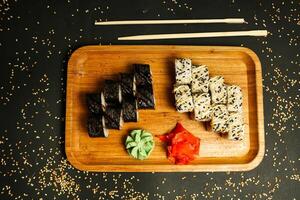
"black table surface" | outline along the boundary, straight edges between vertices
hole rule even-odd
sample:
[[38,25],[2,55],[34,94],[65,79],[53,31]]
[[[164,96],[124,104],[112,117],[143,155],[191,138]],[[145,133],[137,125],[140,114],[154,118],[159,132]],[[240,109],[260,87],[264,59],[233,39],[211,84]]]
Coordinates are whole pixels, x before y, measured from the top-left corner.
[[[67,0],[63,1],[3,0],[0,4],[0,155],[0,199],[185,199],[300,199],[300,176],[299,172],[300,162],[299,112],[300,42],[300,0],[282,1],[259,0],[253,1],[231,0],[200,1],[180,0],[167,0],[157,1],[145,0],[119,1],[113,0],[91,1]],[[256,52],[261,60],[263,71],[264,108],[266,147],[264,159],[258,167],[248,172],[184,173],[95,173],[78,171],[69,164],[64,153],[64,141],[66,78],[67,61],[70,55],[76,48],[91,44],[156,44],[245,46]],[[118,36],[142,34],[239,30],[250,30],[253,29],[267,29],[269,33],[268,37],[243,37],[221,38],[184,39],[146,41],[117,41]],[[94,20],[155,19],[224,18],[240,17],[245,18],[248,24],[228,24],[109,26],[104,27],[94,26]]]

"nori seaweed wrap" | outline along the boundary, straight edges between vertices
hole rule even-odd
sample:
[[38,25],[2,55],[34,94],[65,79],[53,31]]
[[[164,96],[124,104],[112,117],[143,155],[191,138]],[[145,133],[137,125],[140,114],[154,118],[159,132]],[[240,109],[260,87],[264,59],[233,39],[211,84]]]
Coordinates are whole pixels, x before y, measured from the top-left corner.
[[90,137],[108,137],[108,132],[105,127],[104,117],[101,115],[90,115],[88,119],[87,125],[88,131],[88,133]]
[[139,85],[152,85],[152,77],[150,67],[150,65],[146,64],[134,64],[134,74],[137,87]]
[[127,98],[123,98],[122,106],[123,114],[123,118],[124,122],[137,122],[138,120],[138,116],[137,103],[136,99],[132,96],[131,97],[127,96]]
[[104,85],[103,92],[105,103],[106,104],[108,105],[117,104],[121,103],[122,97],[121,93],[121,89],[119,81],[111,80],[105,80]]
[[137,85],[136,97],[137,99],[138,108],[141,109],[154,109],[155,107],[155,103],[153,94],[153,90],[152,85]]
[[106,107],[105,116],[105,127],[108,129],[120,129],[122,127],[123,123],[122,110],[121,106],[108,106]]
[[131,96],[135,95],[135,79],[133,74],[129,73],[121,73],[120,76],[121,80],[121,84],[122,98],[127,96]]
[[86,97],[87,106],[90,113],[98,115],[102,113],[103,113],[104,109],[104,106],[101,98],[101,94],[99,93],[89,93],[91,94],[87,94]]

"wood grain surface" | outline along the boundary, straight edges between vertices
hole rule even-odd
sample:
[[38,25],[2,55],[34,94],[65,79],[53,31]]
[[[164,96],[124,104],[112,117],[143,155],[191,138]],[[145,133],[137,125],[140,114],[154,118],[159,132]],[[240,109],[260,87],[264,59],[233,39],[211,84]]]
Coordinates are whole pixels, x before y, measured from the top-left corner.
[[[81,170],[96,171],[150,172],[203,171],[245,171],[255,168],[262,160],[265,146],[264,135],[263,103],[262,88],[261,65],[255,53],[249,49],[241,47],[197,46],[85,46],[76,50],[72,55],[68,63],[67,86],[65,145],[67,157],[70,163],[75,167]],[[242,87],[244,97],[243,106],[246,125],[246,138],[242,141],[231,141],[221,137],[203,124],[192,120],[189,115],[176,112],[172,90],[175,81],[174,60],[178,57],[186,57],[191,58],[194,64],[208,64],[210,76],[223,75],[227,84],[236,84]],[[118,73],[131,71],[133,63],[146,63],[151,65],[153,76],[156,110],[139,110],[139,123],[125,123],[122,130],[109,130],[109,138],[89,138],[86,126],[87,110],[85,102],[85,94],[89,92],[99,92],[105,79],[117,79]],[[131,158],[124,149],[124,139],[130,130],[140,128],[148,130],[155,135],[164,134],[172,130],[178,121],[182,123],[185,128],[201,139],[200,154],[196,159],[188,165],[175,165],[169,162],[166,156],[166,146],[156,138],[155,141],[156,145],[149,159],[142,161]]]

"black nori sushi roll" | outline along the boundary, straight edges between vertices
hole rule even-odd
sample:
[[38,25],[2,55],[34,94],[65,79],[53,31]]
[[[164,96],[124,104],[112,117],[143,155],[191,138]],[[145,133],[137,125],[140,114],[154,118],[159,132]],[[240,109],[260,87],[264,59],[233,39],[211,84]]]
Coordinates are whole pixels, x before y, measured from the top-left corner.
[[111,106],[111,105],[106,107],[105,116],[105,127],[108,129],[120,129],[122,127],[123,123],[122,110],[121,106]]
[[132,97],[127,96],[126,98],[123,98],[122,106],[123,116],[123,121],[126,122],[136,122],[138,121],[138,117],[137,104],[136,100],[133,95]]
[[101,94],[99,93],[91,93],[86,95],[86,100],[89,112],[93,114],[99,115],[99,114],[103,113],[104,109],[103,110],[104,106],[101,98]]
[[104,117],[100,115],[92,115],[90,116],[89,116],[87,124],[88,132],[89,136],[92,137],[108,137],[108,132],[105,127]]
[[150,65],[146,64],[134,64],[134,73],[136,84],[137,85],[152,85],[152,77],[150,67]]
[[122,99],[120,83],[118,81],[112,80],[105,80],[104,85],[103,92],[105,103],[106,104],[110,105],[111,104],[117,104],[121,103],[121,99]]
[[137,85],[136,97],[137,99],[138,108],[141,109],[154,109],[155,107],[155,102],[154,98],[152,85]]
[[135,82],[134,75],[130,73],[122,73],[120,74],[121,80],[121,85],[122,97],[135,95]]

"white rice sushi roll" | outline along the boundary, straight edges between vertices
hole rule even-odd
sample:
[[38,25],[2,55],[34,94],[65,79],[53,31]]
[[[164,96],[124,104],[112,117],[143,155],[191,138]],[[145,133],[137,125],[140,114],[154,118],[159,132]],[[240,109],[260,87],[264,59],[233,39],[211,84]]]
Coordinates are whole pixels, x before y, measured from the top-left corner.
[[195,93],[194,95],[193,93],[194,109],[194,116],[195,120],[200,121],[210,121],[211,119],[211,109],[212,111],[211,104],[211,98],[209,93]]
[[219,104],[221,105],[216,105],[212,107],[212,115],[211,126],[213,131],[219,133],[225,133],[228,131],[227,126],[228,126],[227,121],[228,121],[229,113],[226,105],[225,105]]
[[188,112],[192,112],[194,108],[194,105],[192,96],[191,91],[188,85],[176,85],[174,86],[175,100],[176,106],[176,110],[181,113]]
[[244,139],[245,131],[245,127],[244,120],[242,114],[243,113],[230,113],[230,114],[227,121],[227,132],[228,130],[227,138],[231,140],[242,140]]
[[231,112],[242,112],[242,106],[243,98],[242,91],[240,87],[236,85],[230,85],[232,86],[227,86],[228,99],[227,103],[228,111]]
[[226,104],[227,102],[227,87],[224,83],[224,78],[221,76],[214,76],[216,77],[212,77],[209,81],[209,87],[211,92],[212,100],[212,104]]
[[192,93],[208,93],[209,89],[209,72],[207,66],[203,65],[199,65],[201,66],[192,66],[192,80],[191,85]]
[[192,64],[191,59],[185,58],[177,58],[179,59],[175,59],[175,65],[176,83],[179,84],[190,84],[192,79]]

